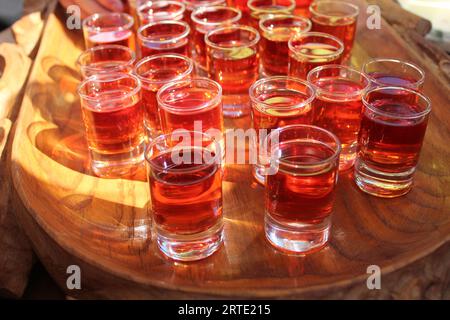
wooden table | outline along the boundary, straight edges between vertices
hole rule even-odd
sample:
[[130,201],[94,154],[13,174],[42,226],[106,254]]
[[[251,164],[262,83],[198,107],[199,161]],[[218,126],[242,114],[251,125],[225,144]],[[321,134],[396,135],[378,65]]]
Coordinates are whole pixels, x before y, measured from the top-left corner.
[[[61,20],[61,11],[49,17],[39,53],[29,80],[17,125],[12,153],[12,175],[17,192],[14,196],[14,210],[41,261],[60,286],[65,289],[67,265],[77,264],[83,271],[83,290],[67,292],[73,296],[87,298],[189,298],[196,297],[219,298],[228,297],[263,298],[444,298],[449,296],[450,236],[450,173],[448,141],[450,137],[449,90],[445,72],[445,56],[438,50],[417,50],[425,41],[419,40],[427,22],[413,17],[407,19],[408,26],[383,21],[382,30],[371,31],[364,28],[366,3],[358,1],[362,10],[352,65],[359,66],[370,57],[388,55],[415,62],[425,69],[428,75],[424,91],[432,99],[434,106],[414,189],[405,197],[389,200],[377,199],[361,193],[354,185],[350,175],[340,178],[331,242],[324,250],[306,257],[294,257],[281,254],[268,246],[263,237],[261,187],[253,183],[248,166],[227,167],[224,206],[226,221],[226,245],[211,258],[192,264],[174,263],[166,259],[156,250],[151,230],[147,227],[147,185],[139,176],[121,180],[105,180],[89,175],[78,104],[74,91],[78,76],[74,69],[74,62],[82,47],[81,34],[67,32]],[[382,290],[367,290],[367,267],[374,263],[382,268]],[[247,127],[250,119],[227,121],[227,127]],[[380,1],[391,12],[392,8],[387,1]],[[400,34],[395,29],[408,31]],[[409,28],[416,21],[414,29]]]

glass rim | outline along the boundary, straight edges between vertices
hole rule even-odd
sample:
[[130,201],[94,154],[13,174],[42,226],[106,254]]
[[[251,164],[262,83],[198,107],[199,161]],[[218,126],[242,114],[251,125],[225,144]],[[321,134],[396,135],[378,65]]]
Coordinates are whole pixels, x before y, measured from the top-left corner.
[[[284,160],[277,159],[276,161],[281,164],[290,168],[309,168],[326,164],[336,160],[340,155],[342,148],[341,142],[335,134],[323,128],[314,125],[300,124],[294,124],[285,126],[272,130],[270,134],[265,138],[265,145],[268,146],[269,139],[271,140],[274,135],[279,134],[283,131],[294,129],[311,129],[324,134],[331,138],[337,146],[333,148],[333,154],[325,159],[312,163],[299,164],[299,163],[294,161]],[[275,147],[278,147],[281,142],[280,141]],[[272,153],[269,158],[272,159]],[[274,149],[272,146],[270,150]]]
[[[189,58],[183,55],[175,53],[159,53],[154,55],[148,56],[143,58],[137,62],[133,69],[133,73],[140,79],[142,83],[151,84],[164,84],[170,81],[176,81],[184,78],[190,74],[193,71],[194,65],[193,61]],[[163,80],[154,80],[148,79],[139,74],[137,71],[141,66],[149,61],[158,59],[160,58],[174,58],[179,59],[185,61],[188,65],[188,69],[182,73],[178,74],[175,78],[171,79]]]
[[264,16],[260,19],[259,20],[259,28],[260,28],[262,32],[269,33],[275,29],[277,28],[270,29],[267,27],[263,24],[269,20],[286,19],[294,19],[294,20],[306,22],[307,26],[307,28],[303,31],[299,31],[294,34],[298,34],[310,31],[312,27],[312,23],[310,19],[306,17],[290,14],[276,14],[274,15],[268,15]]
[[[242,48],[251,47],[257,45],[260,40],[260,35],[258,31],[254,28],[250,26],[237,24],[238,25],[234,25],[222,27],[211,30],[207,33],[205,35],[205,44],[215,49],[224,50],[233,50],[237,48]],[[220,32],[227,31],[229,30],[244,30],[254,34],[255,38],[247,43],[243,45],[236,46],[230,47],[224,47],[216,44],[209,40],[209,37]]]
[[[149,23],[138,28],[137,33],[138,38],[142,41],[147,42],[163,44],[167,44],[172,43],[179,40],[187,37],[190,33],[190,25],[183,21],[169,20],[159,20],[161,21],[157,21]],[[180,25],[184,27],[185,29],[184,31],[170,39],[160,40],[152,39],[147,36],[144,36],[142,33],[143,30],[147,28],[152,27],[158,24],[175,25]]]
[[[137,14],[138,14],[139,18],[143,17],[151,16],[151,14],[147,14],[141,11],[145,9],[150,8],[156,4],[156,5],[161,4],[159,5],[166,4],[172,4],[179,5],[180,9],[176,11],[172,12],[167,12],[169,16],[174,17],[172,16],[177,16],[181,15],[185,12],[186,8],[186,6],[183,2],[179,1],[171,0],[159,0],[155,1],[147,1],[140,5],[136,10]],[[158,20],[161,21],[163,20]]]
[[[327,95],[341,97],[354,97],[361,96],[368,91],[372,84],[370,79],[367,75],[362,72],[348,66],[335,64],[331,64],[329,65],[325,65],[317,67],[308,72],[307,77],[307,81],[315,87],[317,93],[326,93]],[[319,72],[328,69],[336,69],[345,70],[349,72],[357,74],[363,78],[367,83],[363,88],[351,93],[346,93],[332,92],[328,90],[322,88],[318,86],[312,81],[311,82],[312,75]]]
[[[193,111],[197,111],[205,109],[220,103],[222,98],[222,88],[219,83],[211,79],[203,77],[198,77],[190,79],[182,79],[164,84],[158,91],[156,95],[158,106],[164,110],[177,112],[178,111],[185,111],[189,112]],[[217,95],[212,99],[208,101],[204,105],[190,108],[185,108],[175,107],[167,103],[162,101],[161,96],[163,92],[169,89],[197,83],[197,82],[201,82],[206,83],[213,87],[217,90]]]
[[[123,30],[128,30],[132,28],[134,24],[134,18],[130,15],[126,13],[122,12],[106,12],[102,13],[95,13],[89,16],[83,20],[82,25],[82,26],[86,28],[90,31],[94,31],[98,32],[104,30],[108,30],[110,29],[122,31]],[[118,26],[110,27],[105,27],[88,25],[88,23],[94,22],[94,21],[106,16],[115,17],[125,17],[127,21],[127,22],[122,25]]]
[[108,98],[109,101],[124,100],[122,99],[128,98],[139,93],[141,89],[141,82],[139,78],[134,74],[118,72],[113,72],[115,73],[99,74],[93,75],[83,80],[77,87],[77,92],[83,100],[93,101],[97,101],[101,98],[97,97],[93,97],[89,96],[82,92],[83,88],[89,83],[94,81],[97,83],[106,83],[119,80],[125,78],[130,78],[134,80],[137,86],[133,88],[128,92],[126,94],[116,98]]
[[226,4],[226,0],[216,0],[202,1],[198,1],[195,3],[196,1],[180,0],[182,1],[186,4],[186,8],[191,11],[192,11],[200,7],[212,6],[217,5]]
[[[222,5],[213,5],[215,6],[201,7],[195,8],[191,14],[191,20],[196,24],[204,26],[211,27],[220,26],[221,24],[228,23],[234,23],[238,21],[242,18],[242,13],[240,9],[232,7],[230,7]],[[236,13],[236,16],[220,22],[209,22],[202,20],[199,19],[194,15],[206,12],[213,12],[219,9],[229,11]]]
[[[417,91],[408,88],[396,86],[386,86],[380,87],[373,88],[366,92],[363,96],[362,101],[364,106],[374,113],[388,117],[392,119],[414,119],[422,117],[428,115],[431,111],[432,107],[431,106],[431,101],[428,97],[421,93]],[[397,92],[399,91],[405,93],[411,94],[418,97],[425,102],[426,106],[424,110],[413,115],[400,115],[380,110],[372,106],[372,103],[367,101],[368,95],[374,92],[383,90],[391,90]],[[399,93],[395,95],[400,95]]]
[[358,16],[360,12],[360,10],[358,6],[352,3],[340,1],[322,0],[318,1],[314,1],[310,4],[309,9],[309,10],[313,16],[315,16],[327,18],[331,16],[330,14],[322,13],[317,11],[314,7],[320,5],[318,4],[326,3],[336,5],[334,4],[342,5],[349,8],[351,8],[355,11],[351,14],[343,15],[342,16],[338,16],[338,18],[354,18]]
[[304,57],[309,58],[316,58],[317,55],[308,54],[304,54],[298,51],[296,47],[292,43],[302,38],[311,37],[320,37],[330,39],[338,43],[339,47],[336,52],[325,55],[319,56],[322,58],[327,58],[338,57],[343,54],[345,47],[342,41],[336,37],[332,35],[326,33],[318,32],[306,32],[297,34],[290,38],[288,42],[288,46],[290,51],[292,51],[295,55]]
[[[253,11],[270,14],[273,12],[273,8],[269,9],[270,8],[265,9],[263,8],[259,8],[255,6],[254,6],[253,2],[257,1],[261,1],[259,0],[248,0],[247,3],[247,5],[248,7],[251,12]],[[296,1],[294,0],[287,0],[290,1],[290,5],[282,8],[277,9],[277,11],[281,11],[280,12],[288,10],[289,11],[291,11],[295,9],[296,5]]]
[[[220,166],[221,160],[221,148],[219,142],[215,138],[215,137],[204,132],[197,131],[193,130],[186,130],[183,132],[188,133],[192,136],[196,137],[198,135],[205,137],[214,145],[217,151],[210,163],[203,163],[193,168],[175,169],[167,169],[160,166],[154,164],[148,155],[154,146],[161,142],[166,141],[173,136],[173,132],[166,134],[162,134],[153,139],[150,140],[145,149],[144,153],[144,157],[149,166],[158,170],[164,171],[168,171],[181,173],[194,172],[202,169],[211,165],[215,163]],[[195,143],[195,137],[194,140],[191,142]],[[201,148],[205,149],[202,145]],[[173,149],[173,147],[167,149]]]
[[100,45],[89,48],[85,50],[79,55],[77,59],[76,64],[81,70],[81,68],[90,69],[97,69],[96,67],[89,64],[85,64],[81,62],[82,58],[93,53],[97,51],[100,51],[106,49],[115,49],[125,51],[130,55],[130,59],[126,61],[124,60],[113,60],[116,61],[121,61],[127,64],[126,65],[126,66],[133,65],[136,59],[136,55],[135,52],[128,47],[120,45],[114,44],[106,44],[104,45]]
[[425,71],[417,65],[411,62],[407,61],[403,61],[399,59],[393,58],[373,58],[365,63],[362,67],[362,72],[366,74],[370,78],[372,82],[376,83],[377,85],[386,86],[386,85],[382,83],[377,81],[377,79],[371,77],[369,72],[368,74],[367,69],[371,64],[378,63],[392,63],[406,66],[420,75],[420,78],[411,85],[419,87],[424,84],[425,80]]
[[[289,110],[301,108],[307,105],[312,103],[316,97],[316,91],[314,87],[307,81],[299,78],[288,76],[273,76],[269,77],[266,77],[258,80],[251,85],[249,89],[249,96],[252,103],[262,106],[266,109],[285,110]],[[311,91],[310,96],[306,99],[298,104],[294,106],[280,107],[282,106],[275,107],[272,105],[263,101],[260,101],[255,95],[256,88],[262,85],[274,81],[288,81],[303,85]]]

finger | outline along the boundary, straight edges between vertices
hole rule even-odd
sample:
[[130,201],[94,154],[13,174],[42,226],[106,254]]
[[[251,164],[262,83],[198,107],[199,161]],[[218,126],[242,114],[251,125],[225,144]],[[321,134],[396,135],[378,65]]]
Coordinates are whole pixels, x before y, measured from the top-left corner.
[[118,12],[122,12],[124,9],[123,3],[119,0],[97,0],[102,6],[111,11]]

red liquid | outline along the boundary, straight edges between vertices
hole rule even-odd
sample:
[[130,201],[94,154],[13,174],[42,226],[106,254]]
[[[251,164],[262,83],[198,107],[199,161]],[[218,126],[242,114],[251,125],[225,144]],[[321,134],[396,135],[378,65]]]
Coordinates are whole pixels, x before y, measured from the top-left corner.
[[[289,56],[289,76],[297,77],[305,80],[309,71],[320,66],[334,64],[340,64],[342,59],[342,55],[337,55],[338,49],[336,46],[330,44],[315,42],[303,43],[303,44],[294,42],[297,51],[301,52],[304,55],[301,55],[294,53],[290,49]],[[308,54],[308,57],[303,56]]]
[[[361,122],[362,113],[362,106],[361,95],[357,93],[364,89],[361,84],[348,79],[333,77],[327,77],[314,80],[313,84],[326,92],[322,94],[319,89],[316,99],[313,101],[314,119],[314,124],[334,133],[339,139],[344,149],[355,144],[357,140]],[[345,95],[339,97],[333,96],[333,94]]]
[[87,56],[82,58],[80,67],[84,77],[88,77],[98,73],[115,72],[122,72],[129,73],[132,71],[133,63],[133,58],[130,52],[123,50],[115,48],[110,49],[101,49],[93,51]]
[[261,31],[261,38],[260,47],[261,61],[265,74],[269,76],[276,75],[288,75],[289,53],[288,42],[292,35],[307,30],[309,26],[305,23],[297,22],[293,19],[287,18],[282,20],[267,20],[267,27],[271,29],[267,31]]
[[[142,30],[139,38],[139,42],[141,57],[149,56],[160,53],[176,53],[187,56],[188,54],[188,34],[182,36],[186,29],[183,25],[173,24],[155,24]],[[172,39],[174,41],[164,42]]]
[[267,15],[288,14],[292,14],[295,8],[296,7],[291,7],[292,3],[288,0],[258,0],[252,2],[253,10],[249,6],[250,15],[250,19],[249,24],[253,27],[259,30],[259,21],[262,17]]
[[122,31],[113,31],[97,33],[93,33],[89,34],[86,38],[86,48],[90,48],[95,46],[108,44],[121,45],[129,48],[134,50],[134,36],[132,30],[124,30]]
[[150,4],[145,5],[140,8],[138,14],[140,18],[140,25],[145,25],[149,23],[154,22],[166,20],[174,20],[178,21],[183,19],[183,13],[182,6],[178,4],[172,3],[168,3],[164,1],[157,1],[159,2],[154,2]]
[[171,103],[172,107],[177,110],[168,110],[160,107],[161,118],[163,131],[166,133],[170,133],[177,129],[182,129],[194,131],[194,121],[200,121],[202,125],[202,132],[205,132],[209,129],[215,129],[223,131],[222,102],[197,110],[191,110],[196,109],[200,106],[210,103],[211,99],[211,92],[196,88],[190,88],[185,90],[179,90],[175,95],[183,96],[183,100],[176,101]]
[[85,124],[88,143],[89,147],[98,153],[109,154],[123,153],[133,150],[143,142],[144,138],[142,106],[137,96],[125,103],[116,99],[123,97],[124,92],[129,92],[129,88],[123,88],[116,86],[101,95],[102,103],[102,108],[98,110],[89,108],[84,104],[82,108],[83,119]]
[[330,165],[327,170],[320,170],[317,172],[310,171],[310,174],[305,173],[304,168],[301,174],[295,174],[297,169],[290,168],[283,164],[283,161],[293,161],[305,164],[311,164],[325,160],[333,155],[334,151],[329,147],[317,141],[288,142],[280,144],[281,155],[278,173],[266,177],[267,181],[266,188],[266,210],[274,219],[281,223],[320,223],[332,213],[333,205],[335,194],[334,190],[337,173],[337,166]]
[[[150,166],[149,179],[152,202],[152,209],[155,221],[159,227],[167,231],[180,234],[193,234],[205,231],[214,226],[218,221],[222,214],[222,189],[221,170],[220,165],[216,163],[208,164],[174,164],[171,157],[171,151],[158,155],[151,160],[152,165]],[[195,154],[202,151],[191,149],[191,159],[195,159]],[[174,170],[190,170],[187,172],[174,171]],[[157,165],[161,169],[156,169]]]
[[310,17],[309,7],[312,2],[312,0],[296,0],[296,9],[294,10],[294,14],[297,15],[305,17]]
[[[415,119],[392,119],[388,117],[380,115],[376,115],[367,109],[362,117],[361,130],[359,134],[359,149],[358,156],[365,164],[373,169],[384,172],[397,173],[402,173],[414,168],[417,164],[426,129],[427,125],[427,118]],[[409,101],[411,96],[406,95],[403,101],[394,100],[390,99],[378,100],[372,103],[374,107],[378,110],[389,113],[406,116],[413,116],[422,110],[417,105]]]
[[343,60],[347,60],[351,54],[351,52],[354,42],[356,30],[356,18],[339,19],[339,24],[329,24],[329,21],[323,21],[319,18],[311,17],[312,23],[312,31],[315,31],[330,34],[340,39],[344,44]]
[[411,77],[404,76],[390,75],[392,74],[380,73],[375,72],[373,73],[369,73],[368,75],[370,79],[378,85],[391,86],[395,86],[408,88],[416,90],[419,90],[420,88],[418,84],[418,79],[415,79]]

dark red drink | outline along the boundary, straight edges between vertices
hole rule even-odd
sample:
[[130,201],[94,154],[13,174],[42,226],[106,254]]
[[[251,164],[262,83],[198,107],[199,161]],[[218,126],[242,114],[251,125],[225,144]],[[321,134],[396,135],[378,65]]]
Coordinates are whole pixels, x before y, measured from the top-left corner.
[[424,96],[414,91],[397,87],[382,87],[370,91],[364,98],[364,109],[359,136],[359,148],[355,174],[357,184],[362,190],[375,195],[385,197],[393,197],[402,195],[409,191],[411,187],[414,173],[419,157],[427,125],[428,117],[431,107],[429,100]]

